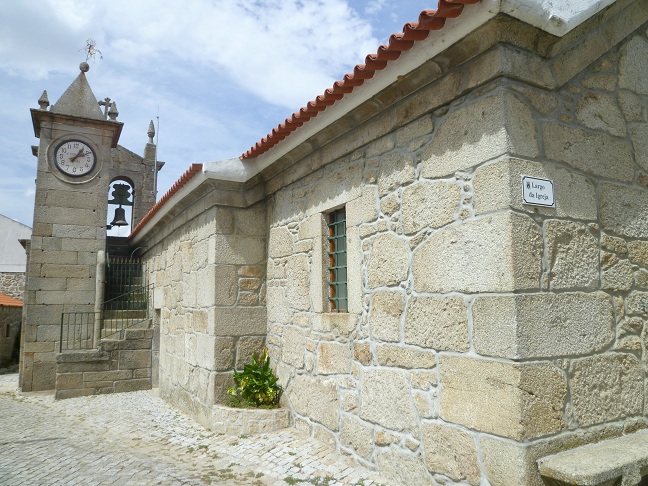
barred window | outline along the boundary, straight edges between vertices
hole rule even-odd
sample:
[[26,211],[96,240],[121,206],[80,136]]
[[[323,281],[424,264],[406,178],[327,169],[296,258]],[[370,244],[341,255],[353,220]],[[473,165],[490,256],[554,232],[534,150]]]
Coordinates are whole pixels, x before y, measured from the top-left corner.
[[329,273],[328,286],[329,287],[328,298],[331,312],[348,312],[347,275],[347,258],[346,235],[346,216],[345,207],[330,213],[328,217],[328,269]]

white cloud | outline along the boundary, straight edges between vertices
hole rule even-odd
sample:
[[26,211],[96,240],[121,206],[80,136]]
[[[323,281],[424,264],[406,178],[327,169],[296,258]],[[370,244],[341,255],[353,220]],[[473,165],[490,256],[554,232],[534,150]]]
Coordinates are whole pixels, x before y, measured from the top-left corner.
[[373,0],[368,2],[365,8],[365,12],[370,15],[373,15],[379,13],[384,7],[386,3],[386,0]]
[[[35,140],[29,112],[45,88],[53,104],[78,74],[77,65],[85,59],[84,47],[87,38],[94,39],[104,58],[92,61],[88,79],[98,100],[109,96],[118,102],[119,120],[125,123],[119,144],[142,154],[149,121],[160,113],[159,157],[168,163],[160,175],[159,193],[163,193],[192,163],[240,155],[285,118],[319,94],[377,49],[376,31],[382,39],[416,17],[422,8],[420,0],[402,0],[390,3],[383,0],[192,0],[183,2],[176,0],[0,0],[0,129],[0,165],[9,175],[0,181],[0,212],[30,225],[36,164],[29,148]],[[397,28],[388,22],[393,12],[402,12]]]
[[[137,71],[170,65],[180,59],[192,62],[202,70],[225,73],[234,82],[262,100],[294,109],[301,106],[328,87],[377,46],[370,25],[342,0],[195,0],[188,2],[173,0],[106,0],[94,2],[87,0],[26,0],[10,7],[5,3],[0,9],[0,26],[4,40],[0,41],[0,68],[26,76],[45,77],[47,73],[83,59],[82,49],[88,36],[95,39],[106,60]],[[27,50],[33,55],[27,56],[20,54]],[[24,29],[30,23],[37,28]]]

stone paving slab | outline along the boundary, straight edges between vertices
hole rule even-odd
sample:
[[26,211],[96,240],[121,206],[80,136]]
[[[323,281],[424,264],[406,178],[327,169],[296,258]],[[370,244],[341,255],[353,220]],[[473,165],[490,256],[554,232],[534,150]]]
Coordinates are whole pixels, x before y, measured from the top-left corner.
[[16,374],[0,375],[0,484],[7,486],[22,485],[193,485],[214,484],[226,486],[238,485],[359,486],[391,484],[373,472],[358,466],[350,458],[339,455],[327,446],[292,429],[252,436],[235,437],[211,432],[172,408],[155,394],[155,390],[77,398],[58,401],[49,393],[18,393]]

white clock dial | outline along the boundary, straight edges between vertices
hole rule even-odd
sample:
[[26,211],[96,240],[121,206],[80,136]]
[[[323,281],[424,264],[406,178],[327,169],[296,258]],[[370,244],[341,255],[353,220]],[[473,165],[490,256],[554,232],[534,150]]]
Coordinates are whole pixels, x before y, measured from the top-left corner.
[[79,140],[66,140],[58,145],[54,154],[56,167],[62,172],[70,176],[77,177],[85,175],[91,172],[96,164],[96,158],[94,150],[87,144]]

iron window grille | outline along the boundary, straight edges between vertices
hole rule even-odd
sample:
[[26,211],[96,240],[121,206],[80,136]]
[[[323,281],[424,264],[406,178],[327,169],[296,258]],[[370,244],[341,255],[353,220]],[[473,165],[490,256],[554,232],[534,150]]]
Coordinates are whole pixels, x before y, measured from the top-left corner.
[[346,215],[345,208],[341,208],[330,213],[328,217],[328,270],[329,274],[328,283],[328,298],[331,312],[348,312],[347,257],[346,234]]

